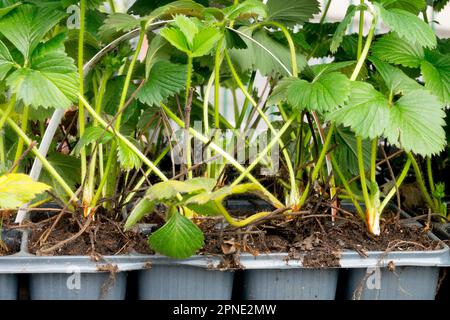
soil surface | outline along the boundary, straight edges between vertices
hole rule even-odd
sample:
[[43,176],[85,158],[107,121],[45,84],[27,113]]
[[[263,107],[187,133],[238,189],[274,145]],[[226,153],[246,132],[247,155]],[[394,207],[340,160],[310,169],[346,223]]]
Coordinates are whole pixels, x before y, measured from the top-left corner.
[[56,225],[52,227],[58,215],[39,222],[30,224],[32,232],[29,241],[29,248],[30,252],[38,255],[83,255],[96,256],[125,254],[133,252],[152,253],[149,248],[145,237],[135,232],[123,232],[123,223],[112,217],[108,217],[103,214],[96,214],[94,220],[84,218],[80,215],[66,213],[60,219]]
[[[201,249],[200,254],[216,254],[224,256],[222,268],[239,268],[239,253],[250,253],[255,255],[273,252],[289,252],[289,259],[301,259],[305,267],[324,267],[339,266],[339,258],[343,249],[355,250],[362,256],[366,256],[368,251],[424,251],[442,248],[442,242],[431,240],[427,235],[427,229],[412,225],[410,220],[398,220],[396,212],[385,212],[381,224],[381,236],[376,237],[368,233],[363,222],[352,213],[344,210],[339,211],[334,223],[331,220],[329,206],[309,205],[301,214],[279,215],[270,220],[262,221],[258,224],[239,229],[233,228],[225,224],[221,218],[200,218],[195,221],[205,233],[205,246]],[[32,235],[29,243],[30,251],[39,255],[114,255],[135,252],[150,254],[154,253],[148,248],[146,236],[136,228],[128,232],[123,232],[123,221],[98,213],[94,221],[67,213],[62,216],[57,224],[51,228],[58,216],[54,216],[45,220],[32,224]],[[154,224],[158,227],[163,224],[163,219],[156,214],[150,218],[146,218],[145,223]],[[237,217],[249,213],[235,210],[232,214]],[[53,230],[47,237],[45,233],[49,229]],[[85,228],[85,232],[79,234]]]

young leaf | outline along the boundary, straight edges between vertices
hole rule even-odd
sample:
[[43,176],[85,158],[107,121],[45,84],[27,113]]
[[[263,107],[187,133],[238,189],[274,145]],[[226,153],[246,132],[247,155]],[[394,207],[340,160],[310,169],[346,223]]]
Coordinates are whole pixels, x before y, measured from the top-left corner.
[[390,120],[388,123],[384,134],[390,143],[411,152],[425,156],[430,156],[438,153],[443,150],[446,144],[445,132],[443,128],[445,124],[444,118],[445,114],[441,108],[441,104],[435,96],[430,94],[427,90],[423,89],[409,92],[400,98],[390,109]]
[[87,128],[86,128],[84,133],[80,138],[78,142],[72,152],[75,155],[79,155],[80,152],[82,148],[88,145],[96,142],[101,143],[105,143],[109,141],[114,137],[111,133],[100,127],[89,127]]
[[1,19],[0,20],[0,31],[23,55],[26,60],[30,58],[31,54],[47,32],[65,15],[65,12],[49,7],[38,7],[31,5],[23,4],[10,12]]
[[15,209],[32,200],[36,195],[41,193],[50,189],[50,186],[40,182],[36,182],[31,179],[28,175],[22,174],[7,174],[0,177],[0,209]]
[[350,81],[344,74],[333,72],[317,77],[313,82],[309,82],[302,79],[299,79],[292,83],[287,90],[287,101],[294,107],[301,110],[305,109],[310,111],[329,112],[334,110],[343,105],[347,100],[350,93]]
[[[127,145],[120,140],[117,147],[118,161],[125,170],[139,169],[142,163],[141,159],[137,156],[135,152],[130,149]],[[132,141],[135,145],[137,145],[137,141],[128,136],[128,140]]]
[[151,106],[156,105],[184,89],[187,75],[187,66],[174,64],[167,61],[162,60],[154,63],[152,67],[148,78],[136,97],[141,101],[141,102]]
[[402,65],[406,67],[410,67],[414,68],[419,67],[424,57],[424,52],[422,47],[416,44],[412,44],[404,39],[400,38],[394,33],[388,33],[382,37],[373,45],[372,50],[373,55],[377,58],[385,61],[390,63]]
[[8,49],[4,43],[0,40],[0,81],[4,79],[7,74],[11,69],[14,65],[14,61]]
[[330,47],[330,52],[335,53],[339,47],[342,41],[346,31],[349,25],[351,24],[355,14],[357,11],[358,7],[354,5],[350,5],[347,9],[346,15],[343,19],[339,24],[333,36],[332,41]]
[[436,37],[430,26],[413,14],[407,11],[400,9],[392,9],[388,10],[376,2],[374,5],[377,7],[383,21],[389,28],[407,41],[424,47],[434,48],[437,44]]
[[160,35],[165,38],[168,42],[179,50],[188,54],[190,53],[190,48],[187,40],[185,36],[181,30],[171,27],[166,27],[160,31]]
[[439,97],[442,102],[446,104],[450,104],[450,54],[445,55],[435,52],[427,52],[425,60],[422,62],[421,67],[423,77],[425,81],[425,87],[431,91],[434,94]]
[[278,22],[284,24],[288,26],[292,26],[303,23],[311,19],[313,15],[320,12],[320,6],[318,0],[287,0],[283,1],[275,0],[268,0],[267,5],[268,14],[267,19]]
[[174,23],[180,30],[184,35],[187,40],[189,47],[192,47],[194,38],[199,31],[197,24],[191,19],[183,15],[177,15],[174,20]]
[[192,51],[192,57],[199,57],[207,54],[214,48],[216,44],[223,35],[215,28],[210,27],[200,30],[199,33],[195,36]]
[[364,82],[355,81],[351,83],[351,93],[348,101],[344,107],[337,110],[328,115],[327,119],[351,128],[356,134],[364,139],[368,138],[373,139],[383,134],[386,125],[389,121],[389,105],[387,99],[371,85]]
[[[335,156],[338,163],[344,170],[349,172],[352,175],[358,175],[359,171],[358,167],[357,148],[357,144],[356,135],[348,128],[337,126],[335,135],[336,143]],[[362,140],[364,168],[368,169],[370,167],[371,151],[371,144],[369,140]]]
[[148,240],[150,247],[157,252],[169,257],[182,259],[187,258],[195,254],[204,244],[204,236],[201,230],[190,220],[177,212],[173,212],[170,218],[166,223],[166,224],[151,235]]

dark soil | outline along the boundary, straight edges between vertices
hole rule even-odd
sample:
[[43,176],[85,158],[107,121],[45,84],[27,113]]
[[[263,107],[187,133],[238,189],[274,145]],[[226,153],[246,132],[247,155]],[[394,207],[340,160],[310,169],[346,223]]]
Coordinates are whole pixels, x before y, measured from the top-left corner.
[[9,225],[13,222],[12,213],[10,216],[10,212],[3,212],[2,215],[2,224],[3,228],[0,231],[0,256],[10,255],[16,253],[20,251],[21,234],[19,231],[9,228]]
[[[378,237],[369,234],[363,222],[348,211],[340,211],[335,223],[331,223],[328,206],[319,206],[314,209],[314,214],[306,212],[300,215],[282,216],[240,229],[225,226],[221,218],[202,218],[195,221],[205,233],[205,247],[201,249],[200,254],[218,254],[224,257],[222,268],[239,268],[239,253],[249,253],[256,255],[273,252],[289,252],[289,259],[301,259],[305,267],[324,267],[339,266],[339,258],[343,249],[355,250],[362,256],[366,256],[368,251],[418,251],[434,250],[442,247],[442,242],[430,240],[427,235],[427,231],[422,227],[412,226],[396,219],[396,214],[392,212],[385,212],[382,222],[382,235]],[[114,255],[135,252],[150,254],[154,253],[148,248],[146,236],[136,229],[128,232],[123,232],[123,222],[100,213],[96,215],[96,220],[91,222],[84,233],[72,241],[53,250],[48,249],[75,235],[88,223],[87,219],[67,213],[63,216],[46,241],[42,243],[42,235],[53,223],[58,216],[32,224],[32,234],[29,245],[30,251],[39,255]],[[160,226],[164,223],[161,217],[155,214],[144,222]],[[249,212],[235,212],[233,216],[241,216]]]
[[[45,242],[43,233],[50,229],[57,216],[51,218],[31,225],[32,230],[29,245],[30,252],[39,255],[84,255],[94,256],[126,254],[133,252],[151,253],[144,236],[132,231],[128,232],[123,232],[123,223],[119,222],[115,219],[99,213],[90,223],[80,215],[75,216],[67,212],[60,220],[56,226],[55,226]],[[79,232],[88,222],[89,224],[86,231],[73,240],[64,245],[60,245],[66,240],[78,234]],[[48,250],[56,246],[56,250]]]
[[349,214],[337,217],[336,222],[332,224],[330,216],[324,218],[322,214],[305,214],[297,216],[285,217],[268,221],[258,226],[252,226],[239,230],[234,230],[229,227],[221,229],[219,223],[205,222],[201,225],[206,234],[205,245],[201,253],[215,253],[229,255],[231,264],[235,264],[236,257],[230,257],[244,251],[255,255],[263,253],[278,252],[288,252],[290,259],[302,259],[303,265],[307,267],[326,267],[339,266],[339,259],[342,251],[347,249],[356,251],[362,256],[367,256],[367,251],[424,251],[442,248],[442,242],[431,240],[427,235],[427,231],[422,227],[415,226],[397,220],[394,212],[385,212],[381,228],[381,236],[376,237],[368,233],[364,224],[359,218]]

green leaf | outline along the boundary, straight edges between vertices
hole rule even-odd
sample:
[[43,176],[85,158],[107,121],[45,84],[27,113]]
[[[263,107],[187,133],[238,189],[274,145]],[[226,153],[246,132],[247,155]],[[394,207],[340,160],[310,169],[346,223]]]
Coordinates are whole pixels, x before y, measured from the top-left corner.
[[56,10],[50,7],[38,7],[24,4],[16,8],[6,15],[0,20],[0,31],[23,55],[25,59],[29,59],[32,53],[44,36],[65,14],[63,11]]
[[145,198],[140,200],[138,204],[135,206],[130,214],[127,219],[123,230],[128,231],[145,216],[152,213],[155,207],[155,201],[151,201]]
[[122,13],[113,13],[108,16],[104,21],[102,25],[99,30],[100,37],[119,32],[127,32],[132,30],[138,28],[140,24],[140,20],[137,19],[130,15]]
[[174,212],[166,224],[151,235],[148,240],[150,247],[157,252],[169,257],[182,259],[187,258],[195,254],[204,244],[204,236],[201,230],[190,220],[177,212]]
[[65,34],[60,34],[44,43],[41,43],[37,46],[32,54],[29,67],[18,69],[8,76],[7,80],[7,84],[11,89],[25,104],[34,107],[41,106],[45,108],[67,108],[71,106],[73,101],[77,100],[78,86],[78,77],[73,59],[69,58],[64,51],[64,44]]
[[446,104],[450,104],[450,54],[444,55],[437,52],[427,52],[424,60],[421,65],[422,74],[425,81],[425,87],[438,97],[442,102]]
[[269,105],[275,105],[282,101],[285,101],[287,98],[287,91],[290,86],[297,81],[297,78],[291,77],[288,78],[282,78],[278,83],[269,97],[267,101],[268,106]]
[[15,8],[21,5],[23,3],[21,2],[16,2],[16,3],[9,5],[5,4],[8,6],[2,7],[0,9],[0,19],[11,11]]
[[351,93],[348,101],[345,106],[328,115],[327,119],[351,128],[353,132],[364,139],[373,139],[382,135],[386,125],[389,121],[389,105],[387,99],[371,85],[364,82],[354,81],[351,85]]
[[247,45],[243,39],[236,33],[228,29],[225,29],[224,33],[227,46],[228,49],[234,49],[232,48],[239,49],[246,49]]
[[358,7],[354,5],[350,5],[347,9],[345,16],[339,24],[333,36],[332,41],[330,47],[330,52],[335,53],[339,47],[342,41],[346,31],[348,27],[352,22],[354,16],[358,9]]
[[189,47],[192,47],[194,38],[199,31],[197,24],[193,21],[194,20],[183,15],[177,15],[174,20],[174,23],[180,30],[184,35],[187,40]]
[[375,57],[379,59],[390,63],[402,65],[406,67],[413,67],[411,68],[419,67],[424,57],[424,52],[422,47],[416,44],[412,44],[399,37],[393,33],[388,33],[382,37],[376,42],[372,48],[372,52]]
[[101,127],[90,127],[86,128],[84,133],[80,138],[78,142],[72,152],[72,154],[76,155],[80,155],[81,149],[90,144],[97,143],[95,142],[101,143],[105,143],[109,141],[113,138],[113,135],[108,131]]
[[311,19],[313,15],[319,13],[320,9],[319,2],[316,0],[286,0],[282,1],[276,0],[269,0],[267,3],[268,14],[267,19],[275,21],[283,24],[288,26],[292,26],[303,23]]
[[426,9],[426,4],[425,0],[376,0],[376,2],[383,4],[383,6],[387,9],[402,9],[410,12],[416,15],[424,9]]
[[148,48],[146,56],[146,68],[145,66],[146,74],[146,79],[148,79],[151,70],[154,64],[158,61],[162,59],[165,60],[169,60],[170,56],[169,53],[164,50],[164,48],[169,45],[165,39],[159,35],[156,35],[151,41]]
[[0,209],[15,209],[19,207],[32,200],[36,195],[41,193],[50,189],[50,186],[43,183],[33,181],[28,175],[22,174],[7,174],[0,177]]
[[446,144],[445,132],[443,128],[445,124],[444,118],[445,114],[441,108],[441,104],[435,96],[423,89],[410,92],[401,97],[390,109],[390,120],[387,126],[384,134],[390,143],[411,152],[425,156],[430,156],[438,153],[443,150]]
[[149,76],[145,83],[136,97],[142,102],[151,106],[156,105],[184,89],[187,75],[187,67],[184,65],[179,65],[171,63],[167,61],[162,60],[155,63],[151,69]]
[[174,28],[170,27],[166,27],[160,31],[160,35],[165,38],[168,42],[179,50],[188,54],[190,53],[190,48],[187,40],[185,36],[181,30]]
[[175,1],[162,6],[158,6],[148,15],[142,18],[150,22],[156,19],[166,19],[164,18],[172,19],[175,15],[180,14],[184,14],[184,15],[201,17],[205,8],[204,6],[199,3],[189,0],[181,0],[179,1]]
[[[141,165],[142,161],[139,157],[134,151],[130,149],[130,147],[120,140],[118,140],[117,153],[118,157],[118,161],[122,167],[126,170],[139,169]],[[127,137],[133,144],[137,146],[138,144],[136,140],[130,137]]]
[[173,199],[179,193],[191,193],[203,191],[211,191],[214,187],[216,183],[215,179],[198,177],[199,178],[194,178],[187,181],[183,181],[173,180],[161,182],[154,185],[149,188],[146,193],[145,198],[151,201],[163,201]]
[[260,1],[256,0],[246,0],[242,2],[224,9],[224,11],[228,20],[244,19],[248,19],[251,17],[259,16],[265,18],[267,14],[266,6]]
[[192,57],[198,57],[203,56],[207,54],[214,48],[216,44],[223,35],[215,28],[209,27],[199,31],[196,35],[194,39],[192,50]]
[[[359,171],[357,153],[358,155],[356,137],[354,133],[348,128],[341,127],[337,127],[335,135],[336,141],[336,146],[335,153],[336,159],[338,163],[342,169],[349,172],[350,176],[358,175]],[[362,140],[363,152],[363,156],[364,168],[368,169],[370,167],[371,151],[371,144],[369,140]]]
[[350,81],[345,75],[336,72],[332,72],[316,78],[313,82],[309,82],[302,79],[298,79],[289,86],[287,92],[287,101],[294,107],[301,110],[305,109],[310,111],[329,112],[334,110],[343,105],[347,100],[350,93]]
[[407,76],[404,72],[397,68],[379,60],[373,57],[369,59],[375,66],[377,71],[379,72],[386,84],[387,88],[395,94],[404,93],[408,92],[422,89],[423,87],[414,80]]
[[3,80],[8,73],[14,65],[14,61],[8,49],[4,43],[0,40],[0,81]]
[[377,3],[374,3],[378,10],[383,21],[390,29],[410,43],[419,45],[425,47],[433,48],[437,45],[436,37],[430,26],[413,14],[407,11],[400,9],[392,9],[388,10]]

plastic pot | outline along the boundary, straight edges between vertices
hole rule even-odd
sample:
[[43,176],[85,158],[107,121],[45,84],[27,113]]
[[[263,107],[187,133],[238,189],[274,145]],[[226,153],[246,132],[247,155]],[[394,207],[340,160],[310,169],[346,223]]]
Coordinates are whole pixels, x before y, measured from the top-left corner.
[[[16,300],[18,297],[18,278],[16,274],[12,273],[2,273],[0,270],[0,300]],[[21,241],[22,233],[17,230],[11,230],[3,229],[1,234],[1,238],[4,243],[11,249],[15,251],[19,249]],[[7,257],[0,257],[0,267],[4,262]]]
[[75,268],[73,273],[32,274],[29,281],[30,299],[33,300],[124,300],[126,292],[126,282],[127,274],[123,272],[117,273],[107,273],[103,272],[93,273],[78,273]]
[[[230,271],[209,270],[207,267],[184,265],[178,265],[171,262],[154,265],[148,270],[138,271],[138,298],[142,300],[227,300],[231,299],[233,285],[234,273]],[[198,259],[206,259],[203,257],[198,257]]]

